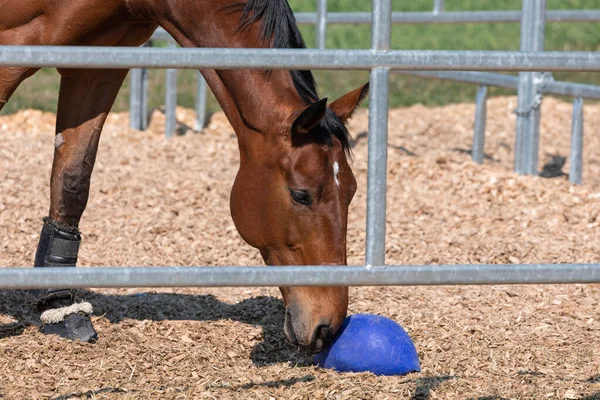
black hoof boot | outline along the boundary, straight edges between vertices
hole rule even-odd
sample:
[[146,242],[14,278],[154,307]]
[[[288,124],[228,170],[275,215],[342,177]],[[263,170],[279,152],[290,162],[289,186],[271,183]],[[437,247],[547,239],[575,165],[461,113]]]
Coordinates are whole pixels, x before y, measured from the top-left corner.
[[56,323],[43,324],[40,330],[43,334],[52,335],[57,335],[72,340],[77,340],[84,342],[94,343],[98,340],[98,336],[93,326],[89,315],[77,313],[79,314],[71,314],[64,317],[63,321]]
[[38,302],[38,309],[41,313],[40,319],[42,323],[40,330],[43,334],[56,335],[72,340],[94,343],[98,340],[98,336],[90,319],[90,315],[93,311],[90,303],[84,302],[78,303],[74,301],[74,292],[63,290],[61,291],[46,293],[42,299]]
[[[40,331],[45,334],[58,335],[68,339],[94,343],[99,339],[91,321],[90,316],[93,310],[91,304],[86,302],[76,303],[73,290],[45,290],[34,293],[37,298],[37,306],[42,324]],[[75,227],[66,226],[45,217],[35,260],[35,267],[75,267],[81,238],[79,230]]]

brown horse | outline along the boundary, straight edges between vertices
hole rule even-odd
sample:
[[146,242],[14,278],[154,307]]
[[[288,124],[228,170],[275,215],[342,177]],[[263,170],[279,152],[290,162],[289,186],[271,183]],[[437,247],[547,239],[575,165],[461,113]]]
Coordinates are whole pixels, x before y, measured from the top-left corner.
[[[368,90],[366,85],[327,105],[326,99],[319,100],[311,71],[203,70],[203,74],[237,134],[240,153],[240,167],[231,193],[231,214],[236,227],[245,241],[259,250],[267,265],[289,265],[346,264],[346,237],[348,208],[356,189],[356,181],[348,164],[349,136],[344,124]],[[285,0],[123,0],[29,0],[14,6],[4,0],[0,22],[0,45],[71,45],[138,46],[147,41],[158,26],[163,26],[183,47],[247,47],[300,48],[304,45],[290,8]],[[52,170],[49,216],[45,218],[35,259],[35,267],[75,266],[81,237],[78,225],[88,199],[90,180],[103,124],[128,71],[59,69],[61,81],[57,115],[54,160]],[[339,328],[347,312],[348,292],[347,287],[281,287],[286,307],[284,330],[287,340],[314,352],[319,351]],[[42,332],[85,341],[95,341],[97,336],[90,321],[91,304],[74,302],[72,290],[39,292],[38,307],[41,313]],[[36,72],[35,68],[0,68],[0,110],[22,81]]]

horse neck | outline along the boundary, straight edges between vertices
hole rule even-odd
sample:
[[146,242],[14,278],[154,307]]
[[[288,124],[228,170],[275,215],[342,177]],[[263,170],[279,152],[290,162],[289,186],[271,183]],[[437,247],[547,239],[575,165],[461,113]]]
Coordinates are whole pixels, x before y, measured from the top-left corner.
[[[289,72],[278,70],[271,71],[247,70],[201,70],[204,76],[236,132],[241,145],[244,141],[246,132],[253,131],[264,133],[274,129],[273,123],[286,121],[292,113],[305,107],[305,103],[297,92]],[[241,31],[236,31],[240,20],[240,12],[230,13],[222,9],[236,0],[177,0],[168,2],[169,6],[150,1],[149,6],[154,7],[153,13],[159,24],[173,36],[182,47],[243,48],[265,48],[269,45],[260,39],[260,25],[254,24]]]

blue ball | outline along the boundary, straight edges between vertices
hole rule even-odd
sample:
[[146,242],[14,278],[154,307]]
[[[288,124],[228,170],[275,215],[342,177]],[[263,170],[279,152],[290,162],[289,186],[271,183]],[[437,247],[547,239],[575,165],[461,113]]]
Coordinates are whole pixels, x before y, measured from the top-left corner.
[[314,363],[321,367],[334,369],[340,372],[371,372],[377,375],[403,375],[413,372],[420,372],[420,364],[416,349],[410,337],[400,325],[388,318],[371,314],[356,314],[346,318],[342,326],[329,347],[314,356]]

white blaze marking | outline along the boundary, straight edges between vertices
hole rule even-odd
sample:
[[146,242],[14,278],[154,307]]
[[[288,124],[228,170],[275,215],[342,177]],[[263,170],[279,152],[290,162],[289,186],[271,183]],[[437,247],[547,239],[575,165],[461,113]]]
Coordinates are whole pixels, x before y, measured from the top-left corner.
[[334,178],[335,182],[338,187],[339,187],[340,184],[339,179],[339,165],[337,161],[333,163]]

